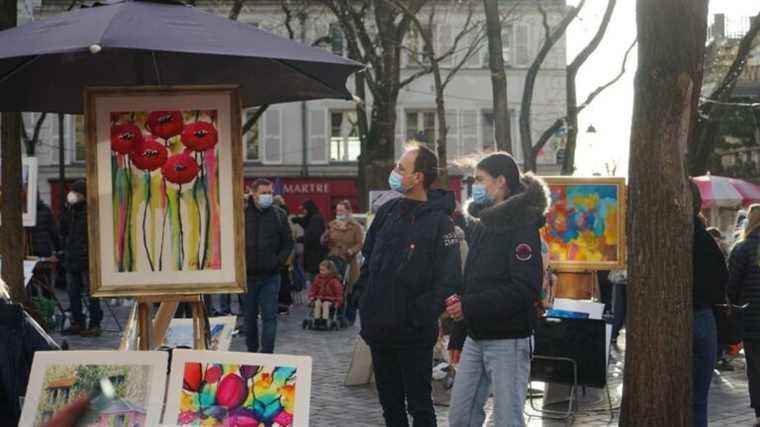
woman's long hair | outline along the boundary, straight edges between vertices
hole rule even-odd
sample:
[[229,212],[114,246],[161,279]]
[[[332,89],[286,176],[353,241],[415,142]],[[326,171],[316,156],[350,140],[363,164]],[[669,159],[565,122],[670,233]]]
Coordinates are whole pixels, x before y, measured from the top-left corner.
[[753,204],[749,206],[747,214],[747,223],[744,229],[741,234],[740,241],[745,239],[756,230],[760,229],[760,204]]

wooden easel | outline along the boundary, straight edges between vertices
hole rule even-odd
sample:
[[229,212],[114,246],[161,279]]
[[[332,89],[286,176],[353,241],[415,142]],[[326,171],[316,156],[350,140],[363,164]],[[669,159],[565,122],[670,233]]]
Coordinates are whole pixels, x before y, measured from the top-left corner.
[[580,271],[568,272],[556,271],[557,283],[554,289],[554,298],[563,298],[583,300],[594,299],[598,300],[600,295],[596,273],[595,271]]
[[[127,327],[124,332],[125,336],[119,350],[126,350],[125,343],[132,328],[132,324],[136,321],[138,344],[138,350],[153,350],[162,343],[172,319],[180,303],[188,303],[192,306],[193,324],[194,350],[204,350],[208,348],[209,338],[208,320],[202,295],[165,295],[163,296],[152,296],[138,297]],[[151,319],[152,306],[156,303],[160,303],[154,318]]]

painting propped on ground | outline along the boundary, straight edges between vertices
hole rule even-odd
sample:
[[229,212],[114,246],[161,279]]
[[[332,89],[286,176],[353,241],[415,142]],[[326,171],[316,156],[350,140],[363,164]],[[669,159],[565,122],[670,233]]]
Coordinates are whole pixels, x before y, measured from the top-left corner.
[[36,353],[25,401],[20,426],[42,426],[61,408],[81,396],[95,390],[101,378],[108,378],[115,389],[115,399],[108,399],[102,396],[93,400],[84,418],[79,422],[78,426],[106,427],[117,426],[140,427],[157,425],[160,418],[166,374],[167,353],[148,352],[66,351],[62,352],[40,352]]
[[252,353],[177,351],[173,354],[171,377],[168,390],[167,407],[164,417],[164,424],[187,426],[225,425],[268,426],[275,427],[308,426],[311,382],[311,357],[300,356],[272,355]]

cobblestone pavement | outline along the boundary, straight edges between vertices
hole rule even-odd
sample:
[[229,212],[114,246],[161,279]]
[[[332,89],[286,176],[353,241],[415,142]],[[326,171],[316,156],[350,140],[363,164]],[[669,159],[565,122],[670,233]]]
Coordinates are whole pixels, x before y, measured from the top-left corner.
[[[312,426],[384,426],[382,415],[374,386],[345,387],[343,382],[350,360],[354,340],[358,332],[357,327],[336,331],[303,331],[300,324],[306,313],[304,307],[295,307],[290,315],[279,317],[276,347],[276,353],[303,355],[310,355],[313,359],[313,378],[310,420]],[[749,406],[746,376],[743,358],[733,362],[736,369],[732,372],[716,372],[711,388],[709,407],[710,426],[751,426],[755,418]],[[581,412],[572,421],[572,425],[595,426],[617,425],[619,412],[615,410],[611,419],[608,411],[597,409],[605,407],[606,401],[599,390],[579,391]],[[55,334],[54,338],[59,342],[65,338],[71,349],[117,349],[120,337],[114,318],[105,310],[104,327],[107,331],[99,338],[65,337]],[[613,350],[609,371],[609,381],[614,406],[619,407],[622,378],[624,342],[621,347]],[[534,416],[525,418],[529,426],[559,426],[569,424],[561,421],[543,419]],[[115,316],[122,325],[126,322],[129,306],[112,307]],[[448,426],[447,417],[448,407],[436,406],[440,426]],[[245,351],[244,336],[234,336],[231,351]],[[526,404],[526,412],[531,413],[530,406]],[[533,387],[540,388],[541,383],[534,383]],[[490,401],[486,410],[490,417]],[[489,420],[488,425],[493,426],[493,422]]]

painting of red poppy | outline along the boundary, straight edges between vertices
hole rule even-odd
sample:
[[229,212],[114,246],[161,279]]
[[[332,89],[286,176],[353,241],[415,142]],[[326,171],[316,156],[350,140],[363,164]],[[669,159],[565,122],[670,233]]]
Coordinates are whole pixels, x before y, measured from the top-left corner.
[[189,289],[181,282],[220,289],[243,282],[237,254],[239,249],[235,233],[239,198],[231,197],[239,186],[235,177],[242,174],[242,161],[236,148],[240,138],[239,111],[223,93],[203,92],[194,94],[165,96],[147,94],[139,91],[134,94],[95,98],[95,112],[97,154],[93,160],[99,177],[96,181],[100,212],[97,216],[100,260],[100,290],[117,285],[124,289],[140,284],[141,290],[150,293],[169,288]]

